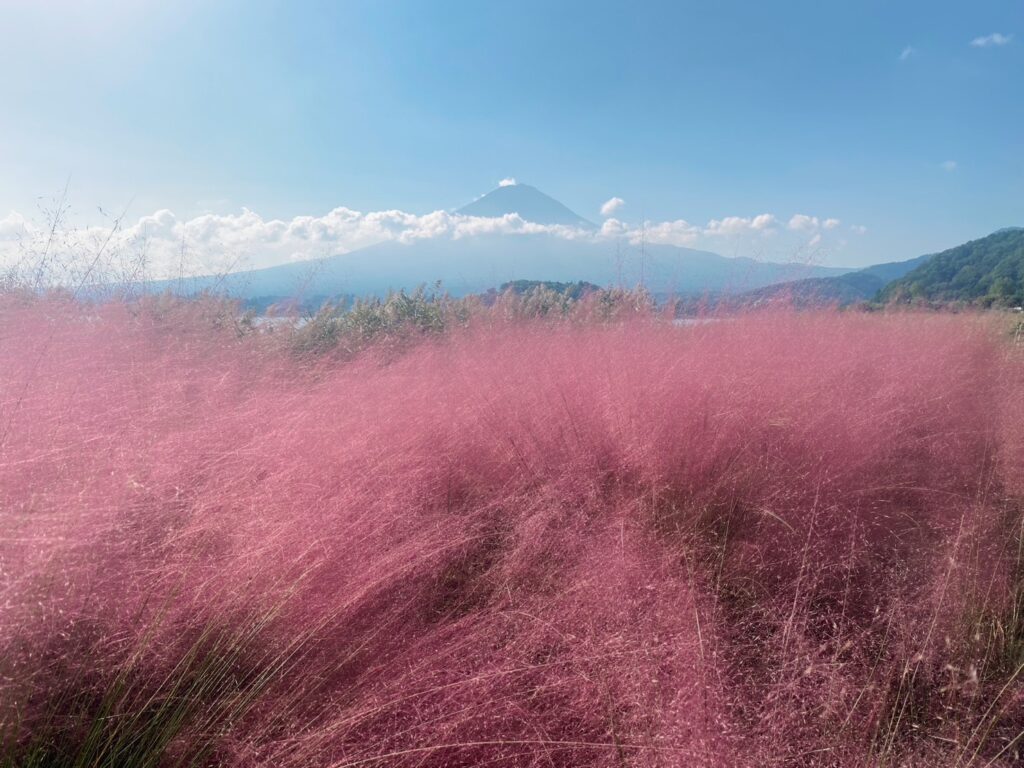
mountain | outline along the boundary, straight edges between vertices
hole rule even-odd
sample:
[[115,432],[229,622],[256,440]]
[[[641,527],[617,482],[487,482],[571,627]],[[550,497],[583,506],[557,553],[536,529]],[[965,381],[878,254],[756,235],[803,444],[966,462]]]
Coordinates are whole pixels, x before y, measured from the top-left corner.
[[388,290],[409,289],[439,281],[453,295],[479,293],[514,280],[538,280],[548,282],[588,282],[602,286],[634,286],[642,282],[654,294],[698,295],[708,293],[732,293],[805,277],[840,274],[845,270],[756,261],[748,258],[727,258],[714,253],[666,245],[648,245],[643,253],[633,247],[617,253],[615,243],[589,239],[566,239],[550,234],[520,234],[426,239],[407,244],[391,241],[320,260],[294,263],[218,277],[206,277],[150,283],[150,289],[192,293],[213,289],[243,299],[354,295],[384,295]]
[[[605,287],[644,285],[652,294],[690,296],[742,292],[781,282],[844,274],[844,269],[757,261],[746,258],[727,258],[711,252],[663,244],[649,244],[643,249],[587,235],[567,237],[554,233],[516,233],[418,239],[408,243],[389,241],[327,258],[229,274],[148,283],[147,289],[192,294],[206,290],[223,292],[260,307],[272,301],[297,298],[308,304],[335,297],[376,295],[438,282],[453,295],[480,293],[517,280],[571,283],[582,281]],[[595,226],[534,187],[518,184],[499,187],[457,212],[467,215],[497,217],[515,213],[530,221],[592,230]]]
[[732,299],[731,303],[748,305],[783,300],[802,306],[822,304],[848,304],[872,300],[884,303],[908,303],[914,301],[941,303],[961,302],[983,306],[1015,307],[1024,305],[1024,228],[1011,227],[999,230],[987,236],[935,254],[928,254],[905,261],[879,264],[854,272],[822,278],[811,278],[754,289]]
[[595,225],[577,214],[558,201],[530,185],[516,183],[501,186],[455,212],[463,215],[490,218],[500,217],[510,214],[517,214],[524,220],[544,225],[561,225],[590,230],[596,229]]
[[985,306],[1024,306],[1024,228],[1015,227],[1000,230],[990,235],[941,252],[931,256],[915,269],[889,284],[878,297],[885,302],[903,303],[918,300],[937,302],[963,302]]
[[816,277],[768,286],[743,293],[735,299],[735,303],[749,305],[783,300],[792,302],[795,306],[832,305],[847,305],[873,299],[890,283],[917,268],[932,256],[924,255],[910,260],[877,264],[863,269],[829,277]]

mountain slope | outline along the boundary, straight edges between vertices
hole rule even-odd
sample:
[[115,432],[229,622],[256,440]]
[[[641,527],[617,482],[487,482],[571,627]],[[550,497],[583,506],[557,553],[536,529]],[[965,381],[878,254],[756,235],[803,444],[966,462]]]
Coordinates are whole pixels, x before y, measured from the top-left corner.
[[523,279],[562,282],[586,281],[601,286],[634,286],[642,282],[652,293],[688,295],[740,292],[803,277],[817,277],[840,274],[846,270],[756,261],[745,258],[727,258],[714,253],[666,245],[648,245],[643,255],[634,249],[617,254],[611,242],[588,239],[567,239],[547,234],[529,235],[486,235],[453,239],[444,238],[420,240],[409,244],[387,242],[316,261],[300,262],[219,277],[201,277],[183,281],[166,281],[149,284],[151,289],[191,293],[214,289],[241,298],[358,295],[382,295],[389,290],[410,289],[439,281],[453,296],[481,292],[511,281]]
[[753,305],[783,301],[798,307],[838,304],[842,306],[868,300],[873,297],[885,286],[885,282],[877,276],[863,270],[842,275],[820,278],[810,278],[768,286],[743,293],[735,299],[734,303],[745,305]]
[[853,272],[827,277],[815,277],[772,285],[746,292],[736,299],[739,304],[756,304],[784,300],[790,301],[797,306],[810,306],[826,304],[846,305],[873,299],[889,283],[912,271],[929,259],[931,255],[924,255],[910,260],[878,264]]
[[870,266],[859,271],[859,272],[872,275],[878,277],[885,285],[904,276],[929,260],[933,254],[926,254],[908,260],[893,262],[882,263]]
[[464,215],[491,218],[504,216],[510,214],[517,214],[524,220],[545,225],[559,225],[589,229],[596,229],[595,225],[577,214],[563,204],[532,186],[518,183],[499,187],[455,212]]
[[918,299],[939,302],[965,302],[987,306],[1019,306],[1024,304],[1024,228],[1007,228],[981,238],[933,255],[914,270],[891,283],[880,293],[880,300],[901,303]]

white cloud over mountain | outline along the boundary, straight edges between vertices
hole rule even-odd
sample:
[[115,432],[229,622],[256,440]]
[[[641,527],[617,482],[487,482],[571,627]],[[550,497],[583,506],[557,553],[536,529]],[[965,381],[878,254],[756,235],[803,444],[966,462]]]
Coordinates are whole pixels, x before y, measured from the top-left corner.
[[683,219],[678,220],[655,223],[647,222],[639,228],[632,228],[627,230],[626,234],[631,243],[643,240],[652,243],[666,244],[689,247],[696,245],[703,231],[701,227],[693,225]]
[[738,217],[734,216],[724,218],[720,220],[712,219],[704,229],[703,233],[710,236],[725,236],[738,235],[753,232],[767,232],[775,229],[778,223],[774,215],[765,213],[751,218]]
[[[532,223],[513,213],[491,218],[439,211],[419,215],[398,210],[363,212],[340,206],[320,216],[297,216],[291,219],[268,219],[247,208],[232,214],[207,214],[185,219],[164,208],[130,223],[122,222],[111,237],[112,226],[90,226],[62,232],[57,244],[48,246],[59,253],[49,259],[54,263],[71,264],[89,262],[106,242],[101,262],[111,271],[125,271],[127,264],[151,277],[212,273],[262,267],[344,253],[387,240],[404,243],[436,238],[459,239],[481,235],[509,236],[543,234],[565,239],[613,240],[618,237],[630,244],[650,243],[714,249],[724,239],[763,239],[783,230],[779,219],[769,212],[750,217],[728,216],[699,225],[682,219],[634,224],[609,216],[598,230]],[[0,220],[0,275],[14,263],[30,263],[46,249],[48,228],[13,212]],[[785,227],[807,239],[839,225],[838,221],[796,213]]]

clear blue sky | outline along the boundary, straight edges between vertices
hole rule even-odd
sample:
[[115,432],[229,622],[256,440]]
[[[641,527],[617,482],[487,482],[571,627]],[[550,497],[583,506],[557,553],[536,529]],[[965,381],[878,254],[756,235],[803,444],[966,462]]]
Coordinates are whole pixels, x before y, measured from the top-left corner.
[[509,175],[533,184],[591,219],[612,195],[628,201],[621,218],[704,222],[712,218],[805,212],[867,227],[832,258],[849,265],[912,257],[1024,221],[1024,4],[1021,0],[716,2],[377,0],[334,2],[83,0],[0,0],[4,18],[0,46],[3,104],[0,110],[0,217],[11,209],[32,215],[40,196],[53,196],[71,178],[71,202],[84,217],[97,206],[143,215],[166,207],[183,217],[249,208],[268,218],[319,215],[339,205],[366,211],[396,208],[417,213],[462,205]]

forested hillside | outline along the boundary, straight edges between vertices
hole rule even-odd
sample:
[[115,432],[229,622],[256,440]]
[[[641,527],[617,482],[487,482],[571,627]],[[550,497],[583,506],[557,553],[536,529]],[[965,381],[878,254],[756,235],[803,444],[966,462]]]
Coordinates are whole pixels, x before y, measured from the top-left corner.
[[919,300],[938,302],[963,302],[985,306],[1021,306],[1024,302],[1024,228],[1007,228],[980,239],[969,242],[934,255],[914,270],[889,284],[880,294],[881,301],[901,303]]

